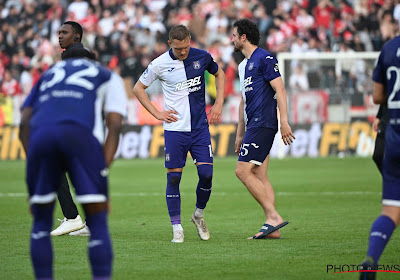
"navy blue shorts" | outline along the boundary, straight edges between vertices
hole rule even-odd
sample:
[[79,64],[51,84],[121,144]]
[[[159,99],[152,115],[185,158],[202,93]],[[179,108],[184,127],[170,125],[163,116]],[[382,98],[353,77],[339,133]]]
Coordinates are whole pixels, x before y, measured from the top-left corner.
[[196,130],[191,132],[164,131],[165,145],[165,168],[181,168],[185,166],[186,161],[188,152],[190,152],[195,164],[197,162],[213,163],[213,155],[211,143],[211,139],[208,127],[204,127],[206,128]]
[[26,177],[31,204],[45,204],[54,201],[56,197],[56,190],[60,186],[62,175],[67,172],[75,189],[76,195],[76,200],[81,203],[87,203],[106,202],[108,195],[108,170],[106,166],[103,150],[101,145],[89,129],[73,124],[59,124],[56,126],[45,126],[36,130],[31,132],[27,158],[27,173]]
[[239,161],[249,162],[257,165],[261,165],[269,154],[271,148],[277,131],[271,128],[265,128],[262,127],[258,128],[251,128],[246,131],[242,144],[238,160]]
[[[397,145],[400,141],[399,135],[393,132],[392,128],[388,126],[385,137],[385,152],[382,169],[383,181],[382,203],[383,205],[400,207],[400,151]],[[387,139],[390,139],[392,143],[388,143]]]

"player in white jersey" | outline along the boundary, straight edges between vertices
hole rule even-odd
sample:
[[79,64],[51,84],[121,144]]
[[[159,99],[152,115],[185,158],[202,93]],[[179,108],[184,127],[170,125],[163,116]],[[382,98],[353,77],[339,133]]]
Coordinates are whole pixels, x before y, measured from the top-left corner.
[[274,191],[267,176],[269,153],[276,133],[278,129],[277,108],[278,104],[280,115],[280,127],[282,138],[285,144],[291,144],[295,138],[288,123],[286,93],[276,59],[269,52],[257,47],[260,38],[259,31],[255,23],[247,19],[235,21],[232,37],[235,51],[241,51],[246,58],[239,64],[239,75],[242,93],[242,98],[239,108],[239,120],[235,144],[235,149],[239,156],[235,172],[237,176],[264,210],[266,220],[260,231],[248,239],[280,238],[280,233],[279,229],[287,224],[278,213],[275,208],[275,200]]
[[[213,167],[213,155],[208,124],[213,124],[219,121],[222,111],[225,83],[225,74],[218,66],[209,53],[203,50],[190,47],[190,32],[184,25],[177,25],[170,30],[168,44],[172,48],[151,62],[134,87],[133,92],[144,107],[157,119],[164,121],[165,159],[165,166],[167,170],[167,177],[166,200],[174,235],[172,242],[181,243],[185,240],[181,221],[181,201],[179,187],[183,169],[186,162],[187,153],[190,152],[198,171],[199,180],[196,191],[197,197],[196,208],[192,216],[192,221],[195,225],[199,236],[202,240],[208,240],[210,235],[204,220],[204,210],[211,194]],[[205,83],[204,74],[206,70],[216,77],[217,96],[215,103],[207,114],[205,110]],[[164,111],[158,111],[149,99],[145,91],[156,79],[160,80],[164,97],[165,104]]]

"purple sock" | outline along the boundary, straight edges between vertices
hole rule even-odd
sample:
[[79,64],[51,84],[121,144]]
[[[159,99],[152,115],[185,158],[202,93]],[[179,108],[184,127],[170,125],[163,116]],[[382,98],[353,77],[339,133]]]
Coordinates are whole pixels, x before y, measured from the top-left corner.
[[51,241],[50,236],[50,232],[52,225],[53,220],[53,216],[54,202],[50,205],[32,205],[32,210],[34,219],[33,224],[31,235],[30,253],[35,274],[36,279],[53,279],[53,253]]
[[378,263],[378,261],[395,228],[394,222],[387,216],[381,215],[376,219],[371,228],[369,242],[369,246],[367,256],[372,257],[376,266]]
[[201,209],[205,208],[207,203],[209,200],[211,193],[212,186],[213,166],[208,164],[197,165],[199,180],[196,191],[197,198],[196,207]]
[[111,275],[113,254],[112,249],[111,242],[108,230],[107,221],[107,214],[105,210],[97,214],[91,215],[87,215],[86,220],[87,226],[89,227],[91,235],[88,243],[88,247],[89,259],[91,264],[93,279],[110,279]]
[[180,224],[181,222],[181,215],[180,217],[181,210],[181,201],[179,189],[179,186],[182,174],[181,172],[170,172],[166,174],[168,175],[167,176],[166,199],[168,210],[170,217],[170,219],[172,224]]

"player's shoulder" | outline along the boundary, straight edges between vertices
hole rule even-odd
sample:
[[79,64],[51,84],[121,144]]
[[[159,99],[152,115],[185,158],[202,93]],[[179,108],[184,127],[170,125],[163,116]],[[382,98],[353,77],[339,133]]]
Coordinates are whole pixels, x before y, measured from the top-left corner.
[[190,55],[208,55],[209,53],[205,50],[200,49],[191,47],[190,50]]
[[277,62],[277,60],[275,56],[266,50],[261,48],[257,48],[254,53],[254,58],[259,60],[260,61],[268,63],[273,63],[273,64]]
[[400,46],[400,36],[396,36],[396,37],[389,41],[385,43],[382,49],[382,51],[393,51],[397,52],[397,50]]
[[168,51],[167,51],[151,61],[149,65],[149,67],[156,67],[160,65],[169,63],[173,60],[170,55]]

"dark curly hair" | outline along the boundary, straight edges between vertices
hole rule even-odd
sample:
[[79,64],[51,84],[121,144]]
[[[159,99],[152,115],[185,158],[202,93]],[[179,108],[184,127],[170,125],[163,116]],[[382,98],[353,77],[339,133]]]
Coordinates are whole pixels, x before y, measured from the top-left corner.
[[246,33],[247,40],[252,44],[257,46],[259,44],[260,38],[260,34],[257,26],[255,23],[248,19],[240,19],[235,22],[233,26],[237,28],[237,31],[240,37],[241,36]]

